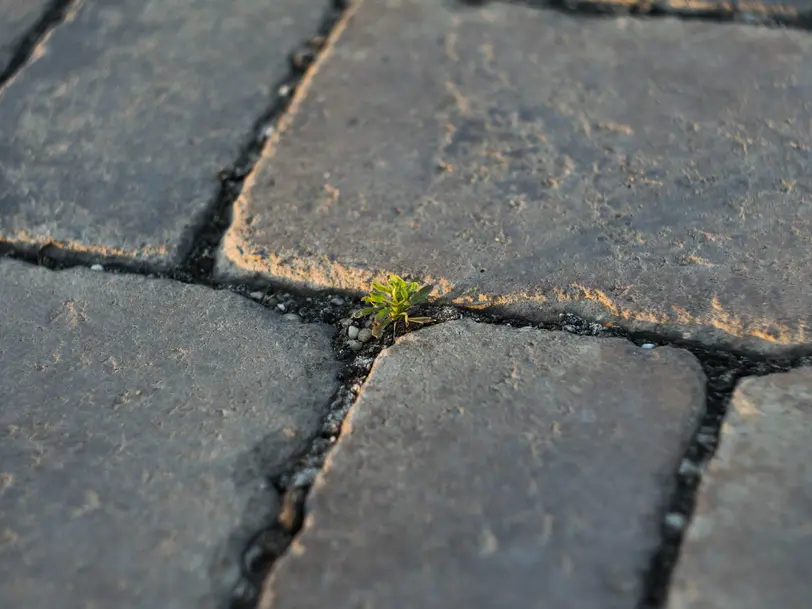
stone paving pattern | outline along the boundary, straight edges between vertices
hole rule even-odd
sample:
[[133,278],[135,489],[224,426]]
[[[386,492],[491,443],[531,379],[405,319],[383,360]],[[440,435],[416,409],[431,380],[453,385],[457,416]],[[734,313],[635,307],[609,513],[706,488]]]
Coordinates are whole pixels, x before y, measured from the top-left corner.
[[289,322],[234,294],[160,280],[74,270],[55,273],[0,259],[0,290],[4,301],[26,305],[0,308],[0,393],[3,397],[0,412],[0,595],[2,607],[85,609],[92,606],[131,609],[221,608],[239,573],[239,556],[249,537],[276,514],[277,494],[263,479],[304,449],[319,428],[324,409],[338,383],[330,346],[331,327]]
[[276,94],[272,87],[288,73],[288,52],[318,29],[325,6],[324,0],[237,0],[227,3],[204,0],[157,1],[119,0],[108,2],[83,1],[69,23],[54,30],[31,63],[0,93],[0,240],[35,249],[53,241],[78,252],[111,258],[136,258],[169,269],[188,252],[193,233],[220,190],[219,172],[233,162],[250,136],[253,124]]
[[[631,608],[652,593],[669,548],[679,549],[671,526],[691,499],[685,475],[703,464],[690,459],[721,405],[715,383],[748,368],[718,368],[735,357],[705,350],[746,346],[780,370],[791,366],[771,356],[809,345],[812,215],[812,0],[617,2],[354,0],[335,26],[285,111],[279,83],[292,82],[288,56],[317,34],[338,3],[331,0],[0,0],[0,249],[26,261],[0,259],[0,606],[30,609],[225,609],[233,586],[249,585],[239,566],[271,559],[247,540],[268,525],[303,530],[264,580],[262,609]],[[740,382],[679,556],[667,609],[807,607],[810,584],[808,448],[809,368]],[[444,323],[407,336],[379,354],[378,341],[348,343],[349,294],[394,270],[433,282],[447,300],[512,316],[557,320],[561,310],[578,311],[590,333],[610,323],[685,340],[710,367],[708,396],[699,361],[686,349],[449,319],[455,311],[438,307]],[[214,278],[243,294],[272,285],[309,290],[293,301],[312,313],[324,302],[331,327],[270,301],[149,275],[183,278],[194,238],[218,203],[221,171],[244,159],[259,120],[278,109],[258,165],[248,175],[219,248]],[[123,274],[77,269],[45,270],[47,244],[59,245],[63,261],[130,268]],[[285,481],[311,480],[323,450],[336,443],[300,514]],[[621,16],[631,11],[719,15],[738,22]],[[338,438],[330,427],[349,407],[351,413]],[[793,28],[744,25],[741,21],[782,23]],[[375,361],[367,381],[356,376]]]
[[802,609],[809,606],[810,586],[808,569],[812,558],[812,408],[812,368],[802,368],[786,373],[743,380],[737,388],[721,434],[721,444],[703,479],[697,510],[683,546],[682,558],[675,573],[673,590],[668,609],[714,609],[732,607],[739,609],[760,609],[771,607]]
[[642,575],[659,543],[661,511],[674,485],[674,474],[705,407],[704,374],[690,352],[666,348],[646,351],[622,339],[603,340],[534,330],[522,331],[458,320],[405,337],[378,358],[311,499],[309,519],[292,552],[281,562],[260,606],[269,609],[331,606],[340,609],[395,606],[405,608],[579,607],[583,609],[617,609],[634,606],[641,595]]
[[474,304],[493,304],[510,314],[541,318],[563,308],[592,316],[608,314],[627,326],[650,329],[661,324],[700,328],[704,339],[731,343],[731,335],[805,344],[811,308],[810,191],[812,39],[804,32],[671,20],[583,19],[501,3],[468,12],[432,0],[363,3],[293,111],[279,140],[269,148],[239,203],[220,258],[221,276],[241,278],[259,272],[275,280],[312,288],[334,286],[361,291],[382,269],[431,277],[452,296],[472,295]]

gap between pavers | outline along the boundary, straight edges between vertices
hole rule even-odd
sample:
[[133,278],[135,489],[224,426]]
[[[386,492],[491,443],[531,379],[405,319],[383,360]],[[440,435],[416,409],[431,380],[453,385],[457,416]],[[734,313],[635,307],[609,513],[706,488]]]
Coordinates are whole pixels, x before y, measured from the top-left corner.
[[674,485],[677,467],[705,409],[704,376],[697,360],[687,351],[671,348],[643,349],[623,339],[598,339],[530,329],[519,330],[461,320],[440,325],[404,337],[379,357],[310,496],[304,529],[269,578],[259,607],[278,609],[306,607],[387,607],[399,609],[537,607],[628,608],[640,600],[646,571],[660,540],[661,518]]
[[227,292],[162,280],[73,269],[56,273],[8,260],[0,260],[0,396],[0,577],[4,607],[84,609],[91,606],[127,609],[222,609],[240,575],[240,557],[249,538],[277,515],[278,497],[267,481],[310,446],[338,384],[329,325],[289,322],[245,298]]
[[812,84],[812,40],[804,32],[673,19],[581,19],[558,12],[498,3],[476,8],[427,0],[355,2],[336,41],[325,50],[302,86],[234,207],[234,219],[219,252],[218,277],[223,280],[266,279],[299,288],[365,290],[370,280],[393,271],[436,282],[440,295],[471,307],[492,307],[500,314],[541,320],[567,309],[585,317],[724,347],[773,353],[808,343],[810,240],[808,205],[812,112],[805,93]]
[[719,448],[703,477],[693,520],[687,531],[673,579],[668,609],[761,609],[775,607],[786,609],[804,609],[809,607],[812,590],[809,574],[812,563],[812,459],[812,368],[804,367],[787,373],[744,379],[735,390],[721,434]]
[[48,0],[0,0],[0,74],[4,74],[22,42],[45,13],[47,8],[53,3]]

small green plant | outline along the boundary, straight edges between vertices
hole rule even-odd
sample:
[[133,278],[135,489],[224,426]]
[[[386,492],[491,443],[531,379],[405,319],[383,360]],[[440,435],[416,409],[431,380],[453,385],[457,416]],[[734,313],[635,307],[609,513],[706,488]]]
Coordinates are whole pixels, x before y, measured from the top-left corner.
[[363,317],[369,315],[374,315],[374,321],[372,329],[373,336],[378,338],[385,329],[391,324],[393,325],[393,334],[396,333],[397,323],[402,320],[405,326],[410,323],[423,324],[431,321],[431,317],[409,317],[409,311],[412,307],[426,302],[433,288],[430,284],[422,287],[416,282],[407,282],[397,275],[392,274],[386,284],[373,281],[371,292],[361,300],[372,305],[356,313],[355,317]]

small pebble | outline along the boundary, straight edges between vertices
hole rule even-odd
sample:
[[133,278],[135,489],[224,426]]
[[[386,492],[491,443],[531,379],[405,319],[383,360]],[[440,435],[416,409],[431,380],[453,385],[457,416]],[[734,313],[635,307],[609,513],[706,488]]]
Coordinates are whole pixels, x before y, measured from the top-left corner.
[[290,92],[290,87],[287,85],[281,85],[278,90],[278,94],[283,97],[286,97]]
[[347,344],[350,349],[354,351],[358,351],[362,349],[364,344],[357,340],[349,340]]
[[301,321],[301,317],[298,315],[294,313],[288,313],[284,315],[283,314],[283,319],[290,321]]
[[677,530],[682,530],[686,523],[686,518],[682,514],[676,513],[670,513],[666,515],[665,522],[668,527]]
[[340,325],[343,327],[348,327],[352,322],[352,320],[348,318],[345,318],[340,320]]
[[680,475],[687,476],[695,476],[700,473],[700,469],[697,465],[686,459],[681,462],[678,472]]
[[357,339],[363,343],[367,342],[371,339],[373,335],[371,329],[365,328],[360,330],[357,334]]
[[642,345],[641,344],[641,348],[646,349],[652,349],[656,346],[654,344],[650,343],[646,343]]
[[360,332],[358,327],[350,325],[347,329],[347,334],[349,338],[350,339],[354,339],[358,338]]
[[256,292],[251,292],[249,295],[252,299],[257,300],[262,300],[264,296],[264,293],[260,291],[254,291]]
[[286,306],[282,303],[277,304],[277,306],[278,309],[283,312],[286,310]]
[[343,298],[337,297],[333,297],[330,302],[334,305],[338,306],[342,306],[345,302]]
[[90,269],[93,271],[103,271],[104,269],[102,265],[100,264],[95,264],[90,267]]

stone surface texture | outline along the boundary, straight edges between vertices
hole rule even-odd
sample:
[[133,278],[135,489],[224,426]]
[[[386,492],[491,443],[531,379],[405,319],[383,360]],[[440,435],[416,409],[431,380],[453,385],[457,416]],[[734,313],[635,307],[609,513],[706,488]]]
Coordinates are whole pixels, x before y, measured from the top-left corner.
[[278,499],[264,478],[308,445],[336,383],[337,363],[331,359],[331,327],[291,323],[238,295],[165,281],[76,270],[55,273],[0,259],[0,397],[0,606],[30,609],[220,609],[238,574],[238,557],[248,537],[274,514]]
[[0,94],[0,240],[32,249],[54,241],[78,254],[85,253],[108,258],[136,258],[162,268],[177,263],[188,250],[192,233],[219,192],[218,171],[234,162],[251,134],[253,123],[271,104],[276,94],[274,87],[288,72],[288,53],[318,29],[326,0],[154,0],[114,0],[107,2],[83,2],[35,53],[34,59]]
[[430,0],[395,0],[360,3],[274,139],[240,199],[218,260],[222,277],[260,274],[296,285],[364,289],[371,277],[393,271],[426,277],[459,301],[539,318],[563,309],[613,319],[633,328],[687,332],[706,341],[771,348],[771,343],[807,343],[804,328],[811,322],[812,208],[805,203],[811,193],[812,39],[803,32],[681,20],[587,19],[503,2],[476,8]]
[[803,609],[810,606],[812,587],[809,574],[812,563],[812,398],[812,368],[800,368],[788,373],[745,379],[737,387],[722,432],[720,447],[703,478],[695,515],[687,532],[673,580],[668,609],[763,609],[769,607]]
[[668,348],[644,350],[624,340],[584,338],[557,332],[525,331],[458,320],[408,335],[379,357],[310,496],[304,529],[266,584],[261,609],[290,609],[303,607],[429,609],[465,607],[471,609],[575,607],[582,609],[629,609],[640,599],[643,576],[660,538],[660,519],[686,445],[704,410],[704,378],[699,364],[689,352]]
[[47,0],[0,0],[0,74],[6,69],[19,44],[44,13],[46,8],[51,3]]

